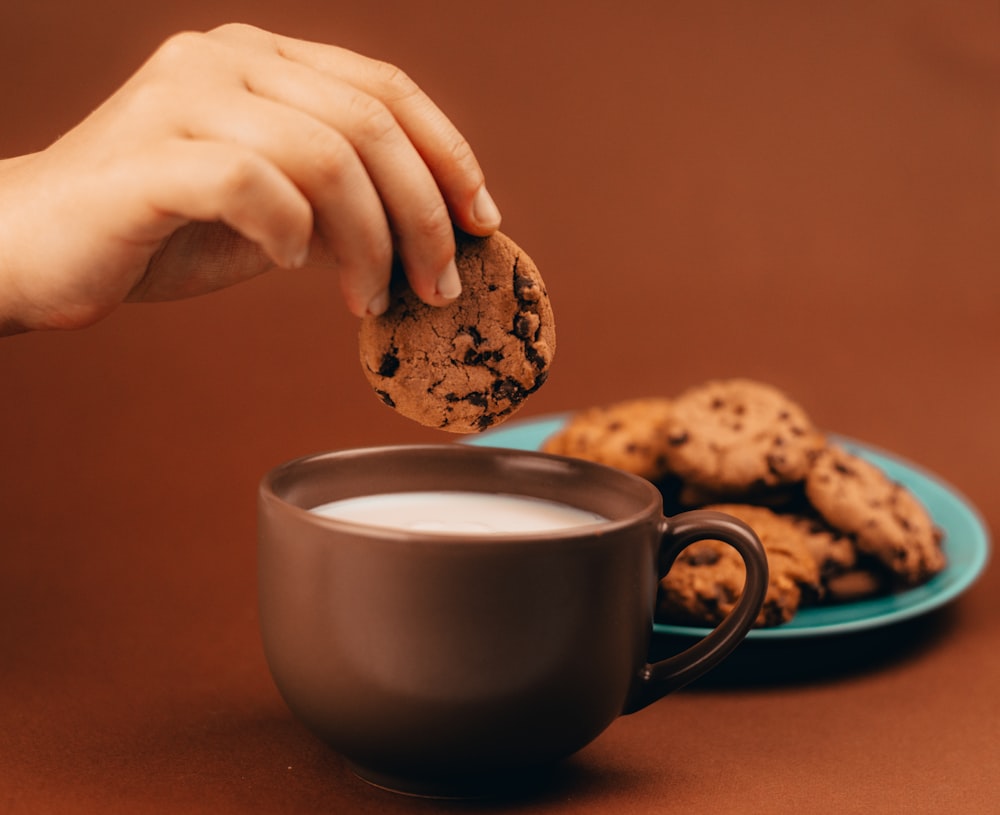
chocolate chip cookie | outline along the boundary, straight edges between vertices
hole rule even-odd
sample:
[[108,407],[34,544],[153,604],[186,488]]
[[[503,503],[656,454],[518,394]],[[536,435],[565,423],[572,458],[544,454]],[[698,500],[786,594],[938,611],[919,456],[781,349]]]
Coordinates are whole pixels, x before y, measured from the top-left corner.
[[806,514],[793,513],[786,516],[800,528],[808,548],[819,568],[821,588],[821,603],[828,604],[852,602],[884,593],[891,588],[887,572],[876,559],[858,552],[854,537],[832,527],[810,508]]
[[821,580],[825,584],[828,580],[857,568],[859,559],[855,543],[851,537],[827,524],[822,518],[812,514],[791,513],[783,516],[797,527],[810,553],[817,564]]
[[816,429],[803,409],[775,387],[747,379],[713,380],[688,390],[675,399],[673,413],[668,425],[669,444],[666,453],[670,469],[688,484],[724,494],[747,490],[758,490],[803,481],[812,460],[825,443],[824,435]]
[[497,233],[484,239],[458,234],[456,260],[464,291],[455,302],[443,307],[431,307],[421,302],[406,285],[394,286],[389,310],[379,316],[369,315],[362,320],[359,336],[360,358],[365,375],[382,402],[421,424],[457,433],[479,432],[507,419],[545,382],[555,350],[556,342],[553,314],[545,286],[534,262],[507,236]]
[[621,469],[653,481],[663,478],[667,471],[665,452],[667,441],[666,423],[673,405],[669,399],[651,397],[629,400],[584,410],[573,415],[559,431],[544,441],[541,450],[551,453],[585,459]]
[[904,586],[912,586],[924,582],[945,567],[946,561],[941,545],[941,535],[924,506],[903,486],[893,481],[878,467],[836,444],[829,444],[814,461],[805,484],[807,496],[818,512],[834,527],[854,537],[859,551],[876,559]]
[[[745,568],[741,558],[732,547],[714,539],[694,543],[683,550],[660,584],[657,605],[657,620],[664,623],[690,624],[711,627],[719,623],[734,607],[742,591],[745,580]],[[814,602],[820,591],[819,568],[809,550],[802,529],[791,520],[763,507],[745,505],[717,504],[705,508],[730,514],[746,522],[758,535],[767,555],[769,578],[764,603],[754,625],[761,627],[778,625],[791,619],[803,603]]]

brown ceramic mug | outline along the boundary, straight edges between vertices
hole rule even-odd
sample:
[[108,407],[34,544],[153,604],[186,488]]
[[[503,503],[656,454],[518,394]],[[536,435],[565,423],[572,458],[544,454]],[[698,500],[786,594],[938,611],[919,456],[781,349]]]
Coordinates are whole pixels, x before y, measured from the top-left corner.
[[[697,511],[664,518],[660,493],[646,480],[597,464],[531,452],[448,444],[351,450],[303,457],[267,473],[259,492],[259,604],[264,650],[275,682],[291,710],[369,782],[406,793],[449,796],[477,795],[572,754],[593,740],[620,714],[632,713],[712,669],[741,642],[759,613],[767,583],[767,562],[760,542],[746,524],[721,513]],[[453,491],[530,496],[597,513],[603,520],[547,532],[468,534],[398,529],[319,516],[311,509],[339,499],[415,491]],[[671,659],[647,663],[656,586],[683,547],[703,538],[721,539],[738,550],[747,567],[747,583],[735,610],[710,634]]]

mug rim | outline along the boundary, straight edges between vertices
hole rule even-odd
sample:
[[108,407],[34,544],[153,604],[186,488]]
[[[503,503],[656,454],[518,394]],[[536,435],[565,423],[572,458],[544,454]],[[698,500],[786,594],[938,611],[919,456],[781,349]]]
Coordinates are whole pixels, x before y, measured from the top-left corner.
[[[383,539],[432,541],[442,543],[473,545],[501,541],[553,540],[579,538],[581,534],[602,536],[650,518],[658,522],[664,518],[662,495],[655,485],[646,479],[601,463],[539,451],[450,443],[421,443],[368,446],[338,449],[301,455],[270,468],[259,480],[258,496],[260,500],[275,503],[298,520],[326,529],[343,531]],[[646,499],[642,506],[624,516],[551,530],[477,533],[461,533],[412,530],[353,521],[321,515],[281,494],[279,485],[283,478],[291,479],[305,468],[331,462],[386,456],[414,456],[439,455],[476,460],[532,461],[558,467],[565,477],[584,477],[589,473],[628,485],[634,494],[645,493]],[[524,498],[539,498],[564,504],[568,502],[515,488],[501,492],[470,488],[440,488],[425,486],[363,491],[343,498],[412,492],[463,492],[507,495]],[[573,505],[580,509],[591,509],[583,505]]]

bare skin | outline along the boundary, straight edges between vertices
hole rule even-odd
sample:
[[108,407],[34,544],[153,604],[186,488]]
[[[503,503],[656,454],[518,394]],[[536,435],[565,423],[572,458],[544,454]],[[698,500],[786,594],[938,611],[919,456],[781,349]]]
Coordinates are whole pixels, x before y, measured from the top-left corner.
[[438,107],[399,68],[340,48],[288,38],[236,23],[205,33],[182,33],[168,39],[120,89],[72,131],[41,152],[0,161],[0,335],[32,330],[81,328],[100,320],[125,301],[153,301],[192,297],[241,282],[272,269],[319,265],[336,269],[348,310],[358,316],[385,310],[393,257],[398,255],[414,293],[430,305],[444,305],[462,291],[454,261],[454,227],[479,236],[497,230],[501,215],[487,192],[482,171],[468,143]]

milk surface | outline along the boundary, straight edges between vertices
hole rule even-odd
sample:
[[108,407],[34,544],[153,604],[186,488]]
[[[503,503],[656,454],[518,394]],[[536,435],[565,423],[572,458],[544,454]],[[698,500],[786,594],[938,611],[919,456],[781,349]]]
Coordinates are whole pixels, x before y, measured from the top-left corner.
[[453,491],[424,491],[380,494],[339,500],[314,507],[311,511],[322,516],[371,525],[411,531],[451,534],[480,535],[545,532],[599,523],[607,519],[598,514],[549,500],[515,495]]

